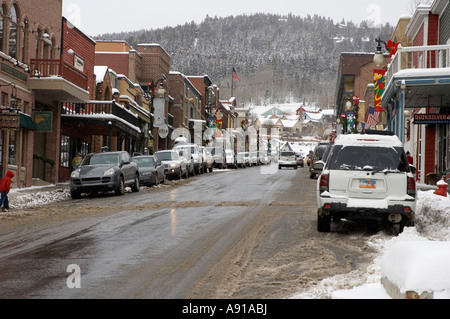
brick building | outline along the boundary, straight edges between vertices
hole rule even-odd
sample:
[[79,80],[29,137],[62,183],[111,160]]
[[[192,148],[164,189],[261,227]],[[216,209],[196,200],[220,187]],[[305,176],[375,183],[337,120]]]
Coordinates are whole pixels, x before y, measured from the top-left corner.
[[[97,40],[96,49],[96,59],[95,64],[98,66],[102,65],[107,66],[117,73],[126,77],[132,82],[140,85],[145,92],[154,98],[159,89],[165,89],[163,110],[157,110],[163,112],[164,124],[169,124],[169,89],[168,78],[170,70],[170,55],[158,44],[139,44],[136,51],[124,41]],[[159,128],[156,126],[151,128],[153,138],[153,150],[169,148],[170,143],[170,137],[162,138],[159,137]]]
[[2,1],[0,9],[0,55],[2,59],[0,72],[1,105],[0,126],[0,175],[4,175],[7,169],[13,170],[16,174],[14,187],[30,187],[33,183],[33,177],[57,183],[60,158],[60,126],[61,100],[74,100],[81,101],[89,98],[87,79],[86,75],[66,65],[61,58],[62,0],[39,0],[33,1],[17,0],[15,1]]

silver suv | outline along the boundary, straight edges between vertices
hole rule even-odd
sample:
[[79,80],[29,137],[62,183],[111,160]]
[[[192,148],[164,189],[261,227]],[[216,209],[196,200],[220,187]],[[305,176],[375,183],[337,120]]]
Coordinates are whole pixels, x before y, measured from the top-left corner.
[[350,220],[373,222],[392,226],[397,233],[403,232],[404,227],[414,226],[414,217],[416,206],[416,185],[414,175],[409,164],[401,142],[392,132],[384,132],[371,131],[364,134],[342,135],[337,138],[331,149],[326,164],[317,182],[318,216],[317,227],[319,232],[331,232],[331,221]]

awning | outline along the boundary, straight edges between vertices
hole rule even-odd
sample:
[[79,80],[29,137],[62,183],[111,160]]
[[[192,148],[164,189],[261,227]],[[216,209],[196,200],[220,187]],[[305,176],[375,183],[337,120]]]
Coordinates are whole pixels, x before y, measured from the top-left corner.
[[36,130],[36,126],[32,118],[27,114],[23,113],[19,113],[19,121],[20,127],[34,131]]

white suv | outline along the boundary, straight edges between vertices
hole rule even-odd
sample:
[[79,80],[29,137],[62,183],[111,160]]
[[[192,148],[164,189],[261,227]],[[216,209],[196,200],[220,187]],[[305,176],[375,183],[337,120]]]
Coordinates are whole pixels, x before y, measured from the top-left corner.
[[331,221],[340,221],[341,219],[361,221],[372,221],[393,226],[397,233],[401,233],[404,227],[414,226],[414,217],[416,206],[416,185],[414,175],[408,163],[401,141],[391,132],[369,131],[363,134],[345,135],[340,135],[336,140],[330,151],[327,162],[317,182],[318,216],[317,228],[319,232],[331,232]]
[[291,151],[282,151],[280,154],[279,160],[278,163],[279,169],[282,169],[282,167],[293,167],[294,169],[298,169],[298,163],[297,161],[295,152]]

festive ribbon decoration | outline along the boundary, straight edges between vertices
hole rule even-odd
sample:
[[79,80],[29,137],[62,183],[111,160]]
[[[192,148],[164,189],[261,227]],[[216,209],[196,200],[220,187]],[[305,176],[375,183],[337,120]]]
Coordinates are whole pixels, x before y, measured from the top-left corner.
[[390,51],[390,52],[389,58],[392,58],[397,53],[398,47],[400,43],[395,43],[397,44],[393,43],[390,39],[387,43],[387,47]]

